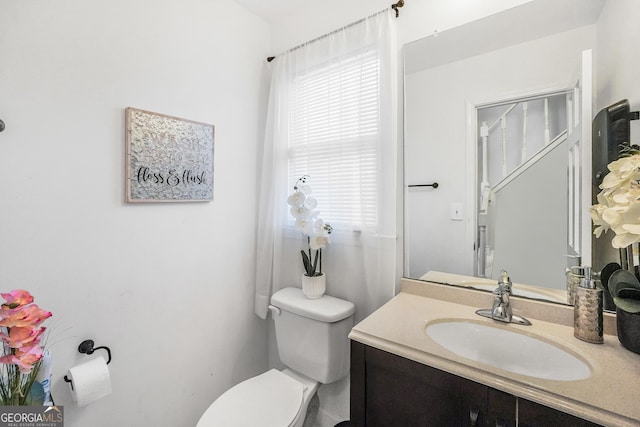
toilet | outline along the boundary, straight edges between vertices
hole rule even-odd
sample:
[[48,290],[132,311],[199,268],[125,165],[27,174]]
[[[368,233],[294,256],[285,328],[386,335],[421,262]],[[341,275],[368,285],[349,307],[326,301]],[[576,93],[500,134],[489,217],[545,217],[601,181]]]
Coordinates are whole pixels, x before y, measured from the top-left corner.
[[235,385],[212,403],[199,420],[197,427],[300,427],[304,425],[310,403],[320,384],[328,384],[341,379],[349,373],[350,355],[348,334],[353,326],[354,303],[326,295],[316,299],[307,299],[299,288],[284,288],[272,296],[269,308],[274,319],[278,351],[281,362],[288,367],[281,371],[273,369]]

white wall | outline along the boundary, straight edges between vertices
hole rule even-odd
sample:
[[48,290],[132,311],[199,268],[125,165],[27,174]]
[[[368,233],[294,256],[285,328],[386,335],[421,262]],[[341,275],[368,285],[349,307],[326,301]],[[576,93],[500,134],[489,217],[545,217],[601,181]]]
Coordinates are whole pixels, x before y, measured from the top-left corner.
[[[267,368],[267,324],[253,314],[255,232],[256,148],[262,121],[263,69],[271,32],[267,24],[233,3],[219,0],[117,0],[102,2],[94,0],[0,1],[0,117],[8,127],[0,135],[0,198],[3,202],[0,218],[0,289],[26,288],[34,294],[40,306],[53,312],[48,343],[54,357],[53,391],[56,404],[64,405],[68,427],[159,426],[192,426],[213,399],[234,384]],[[216,124],[214,202],[194,203],[132,205],[124,203],[124,108],[129,106]],[[74,406],[62,378],[68,368],[89,358],[76,352],[78,344],[87,337],[111,348],[113,395],[84,408]]]
[[[640,69],[640,61],[639,48],[637,42],[640,38],[640,28],[637,24],[637,18],[640,14],[640,2],[633,0],[607,0],[604,6],[597,24],[597,46],[596,59],[598,80],[596,112],[600,109],[625,98],[629,100],[632,112],[640,109],[640,86],[637,81]],[[640,121],[634,121],[631,125],[632,142],[640,143]]]
[[[424,269],[471,275],[473,271],[472,244],[467,239],[474,207],[468,202],[475,170],[467,170],[465,161],[467,154],[466,138],[467,102],[475,104],[505,99],[527,91],[568,84],[571,77],[579,62],[580,52],[595,45],[595,26],[581,28],[407,75],[405,79],[406,130],[405,145],[405,171],[408,184],[437,181],[441,186],[435,191],[409,193],[406,211],[414,217],[407,219],[407,235],[423,244],[423,259],[433,261]],[[453,203],[462,204],[466,221],[454,221],[450,219],[451,207]]]

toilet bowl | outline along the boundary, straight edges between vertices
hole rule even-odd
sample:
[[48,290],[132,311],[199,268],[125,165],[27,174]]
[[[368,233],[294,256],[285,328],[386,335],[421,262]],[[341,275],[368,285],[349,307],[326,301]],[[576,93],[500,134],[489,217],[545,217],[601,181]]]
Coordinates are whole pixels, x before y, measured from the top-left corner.
[[272,369],[262,374],[244,381],[231,388],[213,403],[202,416],[196,427],[302,427],[309,403],[317,391],[318,383],[286,369],[282,371]]
[[349,347],[348,334],[353,324],[353,314],[355,310],[353,303],[326,295],[318,299],[306,299],[299,288],[284,288],[272,296],[270,309],[274,317],[277,343],[280,359],[288,367],[281,371],[273,369],[235,385],[212,403],[199,420],[197,427],[300,427],[304,425],[310,403],[321,383],[331,383],[346,376],[349,369]]

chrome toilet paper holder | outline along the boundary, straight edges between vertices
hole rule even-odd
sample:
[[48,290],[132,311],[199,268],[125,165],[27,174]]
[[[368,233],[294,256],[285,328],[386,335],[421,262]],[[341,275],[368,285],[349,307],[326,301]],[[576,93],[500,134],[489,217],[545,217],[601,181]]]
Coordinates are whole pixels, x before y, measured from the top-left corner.
[[[88,339],[82,342],[78,347],[78,351],[83,354],[91,355],[97,350],[103,349],[107,351],[108,357],[106,364],[108,364],[112,361],[111,351],[108,347],[104,346],[94,347],[95,344],[93,340]],[[64,379],[65,382],[70,383],[72,391],[73,389],[73,382],[65,374]]]

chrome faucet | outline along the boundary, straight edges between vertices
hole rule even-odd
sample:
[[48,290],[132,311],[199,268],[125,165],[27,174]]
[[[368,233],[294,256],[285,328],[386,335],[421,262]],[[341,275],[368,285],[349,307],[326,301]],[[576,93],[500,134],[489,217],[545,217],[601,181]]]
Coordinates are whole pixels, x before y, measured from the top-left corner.
[[523,325],[531,325],[531,322],[524,318],[513,314],[510,302],[510,298],[512,291],[512,283],[506,271],[502,269],[497,288],[493,291],[494,299],[492,309],[481,309],[476,311],[476,314],[506,323],[515,323]]
[[491,317],[492,319],[510,323],[513,316],[510,304],[510,298],[512,286],[512,283],[506,271],[502,269],[500,279],[498,283],[498,287],[493,291],[494,299]]

